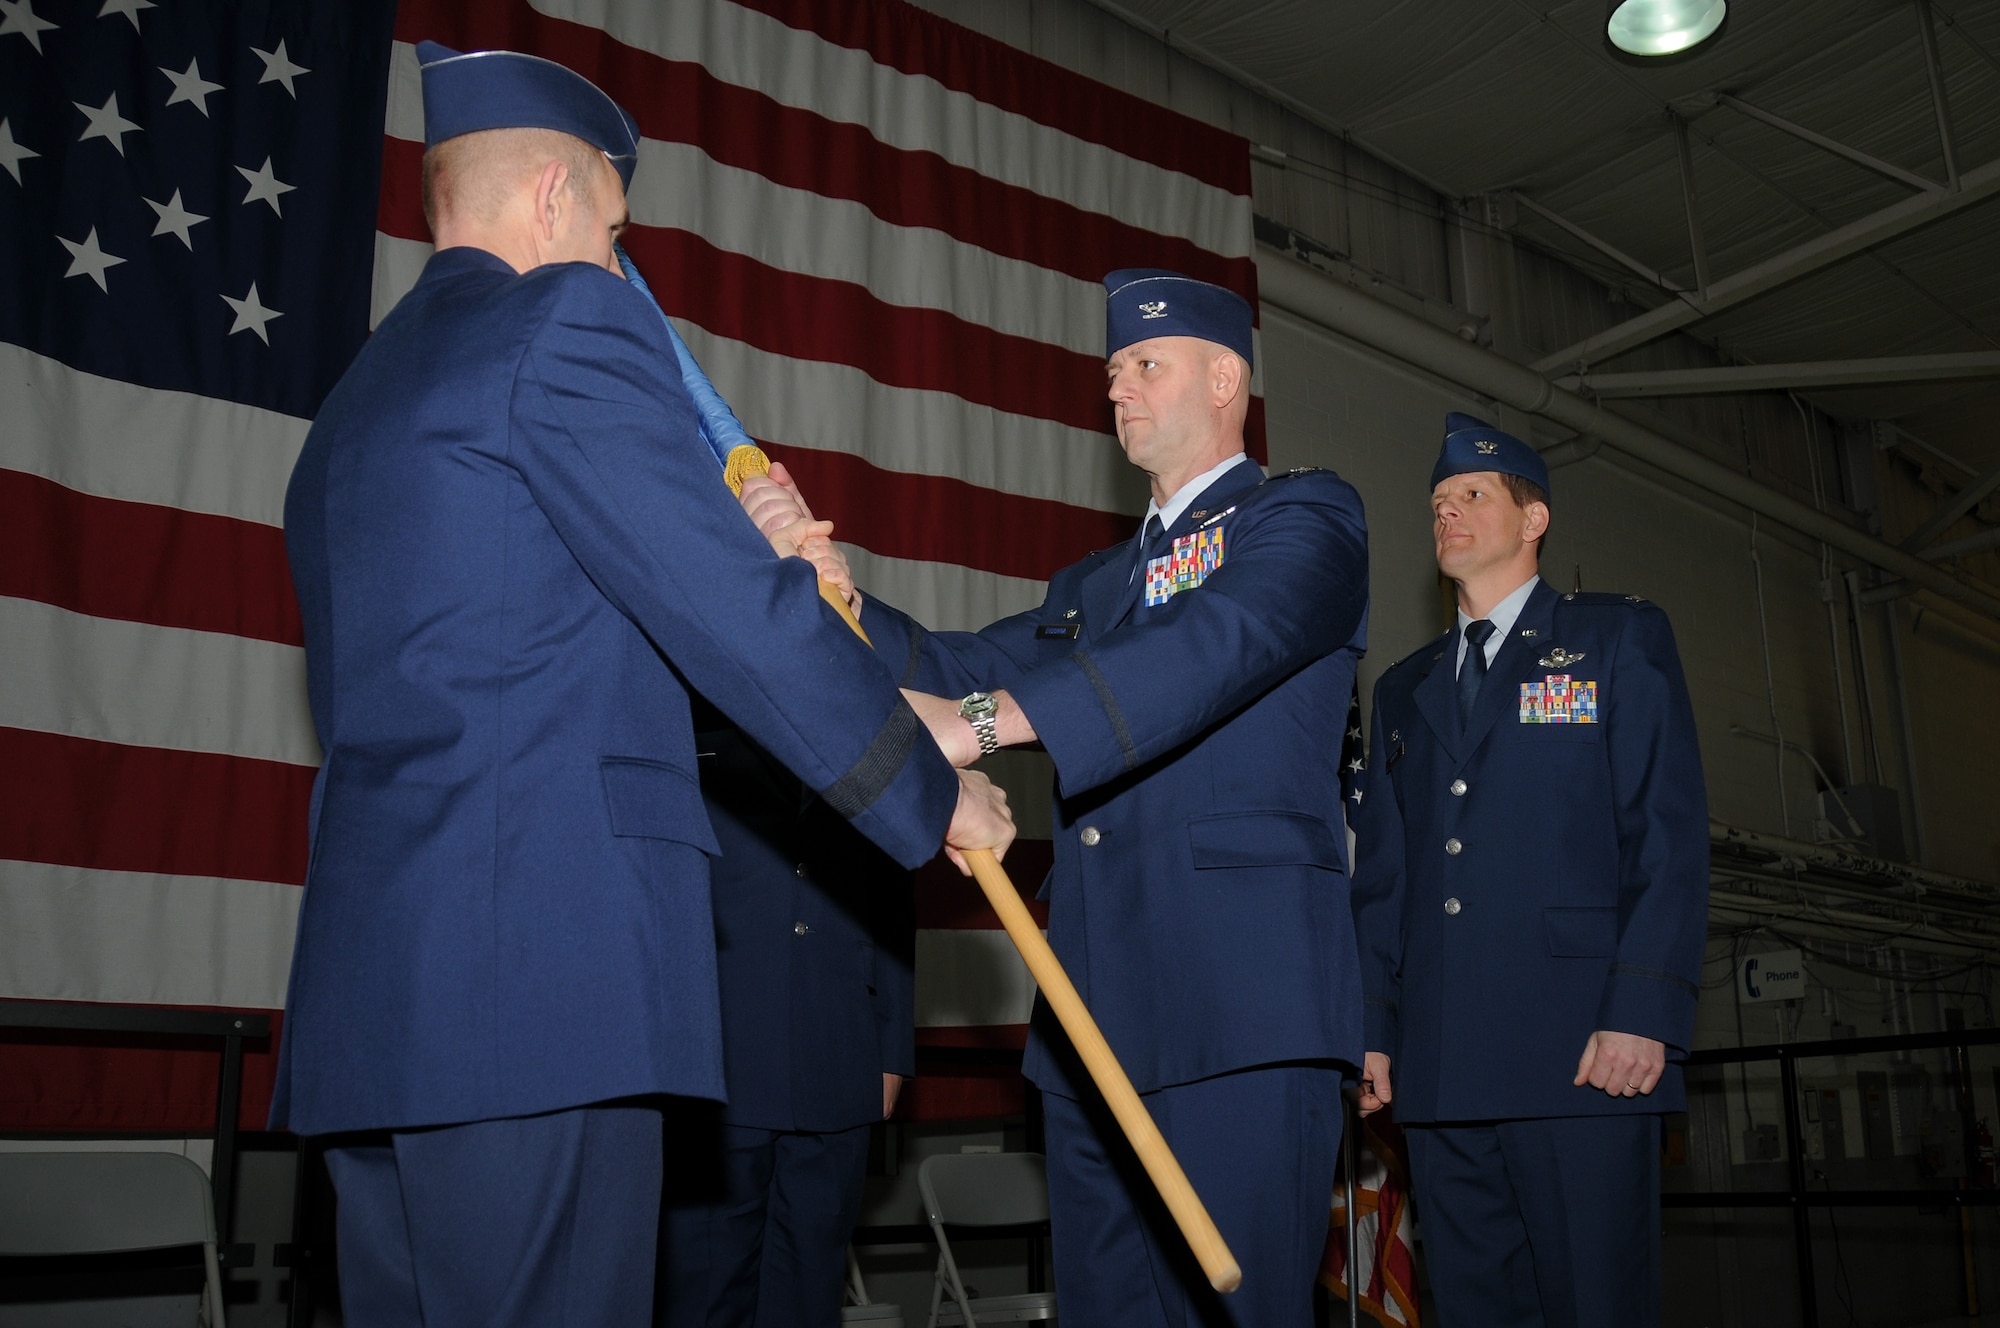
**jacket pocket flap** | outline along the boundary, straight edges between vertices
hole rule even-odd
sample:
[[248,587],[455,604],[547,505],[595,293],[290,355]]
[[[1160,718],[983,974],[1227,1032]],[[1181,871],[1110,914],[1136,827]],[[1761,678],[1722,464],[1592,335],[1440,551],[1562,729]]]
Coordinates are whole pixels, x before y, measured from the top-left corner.
[[1615,949],[1617,932],[1617,908],[1549,908],[1544,910],[1545,929],[1550,955],[1554,957],[1602,957],[1611,955]]
[[606,757],[599,762],[612,831],[615,836],[665,839],[692,845],[713,857],[721,853],[694,777],[670,764],[640,758]]
[[1344,856],[1331,827],[1322,819],[1304,813],[1282,812],[1254,812],[1205,816],[1189,823],[1188,832],[1194,865],[1197,869],[1306,865],[1344,872]]

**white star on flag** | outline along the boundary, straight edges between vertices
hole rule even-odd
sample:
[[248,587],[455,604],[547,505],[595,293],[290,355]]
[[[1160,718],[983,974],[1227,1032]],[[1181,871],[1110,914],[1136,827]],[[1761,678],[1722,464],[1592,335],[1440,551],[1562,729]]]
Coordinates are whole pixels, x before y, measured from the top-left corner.
[[206,117],[209,113],[204,98],[214,92],[222,90],[222,85],[205,81],[199,73],[197,61],[191,59],[188,69],[183,73],[177,73],[165,67],[159,69],[173,83],[174,89],[164,104],[169,106],[182,102],[192,104]]
[[258,83],[280,82],[296,100],[295,77],[311,72],[308,68],[294,64],[288,57],[285,43],[281,38],[274,51],[268,52],[252,47],[252,52],[264,62],[265,70]]
[[237,315],[230,331],[230,335],[247,330],[252,331],[268,346],[270,341],[266,328],[268,322],[284,315],[263,305],[259,298],[256,284],[253,280],[245,298],[238,299],[225,295],[221,296]]
[[12,33],[24,36],[39,54],[42,50],[40,32],[55,29],[60,25],[41,18],[34,13],[31,0],[0,0],[0,37]]
[[1363,801],[1363,791],[1359,788],[1355,788],[1349,795],[1351,801],[1358,805]]
[[151,235],[157,237],[167,233],[178,237],[191,252],[192,246],[190,231],[193,226],[209,219],[205,216],[193,213],[183,207],[181,191],[177,189],[169,202],[164,204],[148,199],[143,200],[158,214],[158,222]]
[[156,7],[153,0],[104,0],[98,16],[102,18],[116,14],[121,14],[130,20],[135,31],[140,29],[138,11]]
[[141,131],[137,123],[124,119],[119,113],[115,91],[101,108],[92,108],[81,103],[73,103],[88,119],[88,125],[79,138],[79,143],[95,137],[106,138],[123,157],[122,134]]
[[102,290],[109,293],[105,273],[109,267],[121,264],[127,261],[104,252],[99,245],[94,226],[84,241],[78,242],[56,237],[72,255],[72,262],[64,277],[83,275],[91,277]]
[[282,216],[280,201],[282,195],[292,191],[297,187],[277,181],[272,169],[272,160],[268,155],[261,169],[254,171],[239,166],[235,168],[249,183],[249,188],[242,202],[246,205],[259,200],[266,201],[272,208],[275,214]]
[[1363,769],[1363,762],[1358,758],[1353,758],[1348,761],[1347,766],[1350,771],[1358,773]]
[[18,183],[22,183],[21,161],[42,155],[19,144],[13,137],[6,118],[0,116],[0,168],[4,168]]

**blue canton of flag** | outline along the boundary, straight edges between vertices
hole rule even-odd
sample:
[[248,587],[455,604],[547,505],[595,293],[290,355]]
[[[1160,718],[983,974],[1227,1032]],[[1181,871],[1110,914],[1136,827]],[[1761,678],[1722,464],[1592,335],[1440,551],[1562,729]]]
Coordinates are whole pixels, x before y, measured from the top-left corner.
[[259,4],[190,0],[0,0],[0,230],[0,338],[93,374],[311,417],[366,335],[392,17],[392,3]]

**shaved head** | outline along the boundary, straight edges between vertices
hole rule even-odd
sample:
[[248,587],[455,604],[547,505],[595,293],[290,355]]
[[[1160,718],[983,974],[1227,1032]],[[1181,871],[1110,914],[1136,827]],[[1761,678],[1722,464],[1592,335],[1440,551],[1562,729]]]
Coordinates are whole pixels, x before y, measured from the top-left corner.
[[444,219],[470,219],[489,223],[497,220],[512,195],[535,179],[550,161],[561,162],[567,169],[566,194],[586,211],[592,206],[590,185],[600,169],[610,169],[601,151],[581,139],[558,131],[536,128],[509,128],[477,131],[450,138],[427,151],[424,157],[423,200],[426,221],[435,236]]

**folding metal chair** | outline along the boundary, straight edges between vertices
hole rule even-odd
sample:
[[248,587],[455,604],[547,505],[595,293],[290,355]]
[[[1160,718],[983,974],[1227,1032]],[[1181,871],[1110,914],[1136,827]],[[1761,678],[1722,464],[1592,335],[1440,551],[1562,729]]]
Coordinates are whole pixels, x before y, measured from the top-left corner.
[[873,1303],[869,1298],[854,1250],[850,1245],[847,1251],[847,1299],[852,1302],[843,1308],[840,1323],[845,1324],[867,1324],[874,1328],[904,1328],[904,1319],[900,1305]]
[[[1011,1296],[971,1298],[966,1290],[947,1235],[947,1227],[969,1228],[1023,1225],[1047,1221],[1049,1208],[1044,1156],[1034,1153],[945,1154],[928,1158],[920,1165],[918,1180],[929,1224],[941,1250],[933,1284],[928,1328],[1053,1321],[1056,1317],[1056,1297],[1052,1291]],[[954,1304],[942,1304],[947,1288]]]
[[199,1167],[180,1154],[147,1151],[0,1153],[0,1256],[34,1256],[126,1252],[200,1246],[206,1274],[199,1318],[210,1328],[224,1328],[224,1311],[210,1183]]

